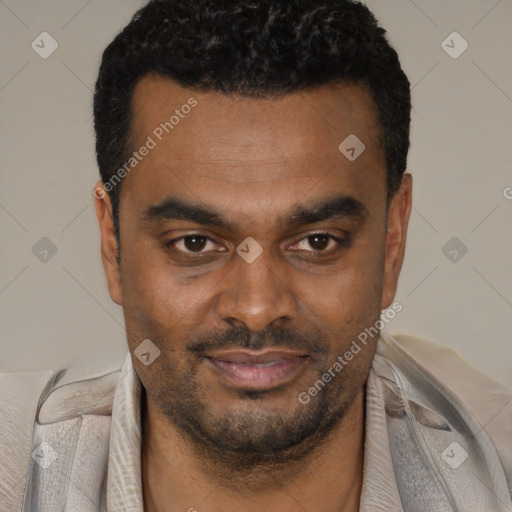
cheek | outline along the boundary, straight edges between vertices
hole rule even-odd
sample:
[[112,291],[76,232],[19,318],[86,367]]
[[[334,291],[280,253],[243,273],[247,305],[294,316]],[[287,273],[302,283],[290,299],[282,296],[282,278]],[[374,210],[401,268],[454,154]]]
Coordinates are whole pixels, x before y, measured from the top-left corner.
[[301,293],[301,300],[304,306],[305,315],[309,322],[314,322],[318,328],[325,331],[327,336],[333,339],[337,351],[344,351],[344,346],[367,328],[373,325],[380,317],[380,311],[382,283],[383,257],[382,249],[368,246],[357,250],[326,276],[318,276],[310,282],[303,281],[297,290]]
[[154,337],[171,329],[179,331],[184,329],[190,323],[197,323],[198,317],[204,317],[208,298],[216,284],[223,278],[220,274],[201,277],[197,279],[185,278],[163,258],[154,251],[147,251],[139,250],[140,257],[136,256],[137,251],[123,256],[121,277],[122,281],[123,305],[127,326],[129,322],[133,328],[142,328],[153,331]]
[[314,280],[314,286],[310,287],[316,304],[320,304],[325,311],[334,309],[341,313],[363,312],[369,306],[373,304],[380,304],[380,292],[382,287],[383,267],[383,252],[381,248],[367,247],[356,250],[325,276]]

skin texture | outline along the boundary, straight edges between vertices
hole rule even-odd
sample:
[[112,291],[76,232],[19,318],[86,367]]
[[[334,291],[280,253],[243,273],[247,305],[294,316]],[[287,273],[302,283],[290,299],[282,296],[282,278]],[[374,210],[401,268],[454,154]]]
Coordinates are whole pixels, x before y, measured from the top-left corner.
[[[362,479],[364,436],[364,387],[377,343],[375,338],[306,405],[298,400],[347,349],[358,334],[378,320],[382,309],[392,304],[402,263],[411,204],[412,178],[406,174],[387,211],[385,158],[374,103],[365,88],[349,84],[306,91],[276,99],[254,99],[188,90],[162,77],[148,76],[139,81],[133,97],[132,148],[139,148],[162,122],[193,97],[198,103],[123,180],[120,205],[120,269],[108,195],[95,201],[102,237],[102,257],[112,300],[123,307],[132,362],[145,388],[142,463],[145,510],[251,511],[269,510],[358,511]],[[250,392],[227,381],[205,358],[213,349],[242,347],[255,350],[274,346],[300,352],[305,362],[291,380],[263,392]],[[209,223],[147,217],[148,209],[172,197],[214,210],[230,224],[223,228]],[[339,196],[349,196],[361,204],[360,214],[292,225],[286,223],[299,207],[308,208]],[[355,134],[367,147],[352,163],[337,148],[349,134]],[[149,339],[161,350],[158,358],[147,367],[132,353],[144,339]],[[248,264],[235,250],[249,236],[263,249],[258,259]],[[310,237],[321,232],[340,239],[342,244],[330,238]],[[180,239],[194,234],[211,239]]]

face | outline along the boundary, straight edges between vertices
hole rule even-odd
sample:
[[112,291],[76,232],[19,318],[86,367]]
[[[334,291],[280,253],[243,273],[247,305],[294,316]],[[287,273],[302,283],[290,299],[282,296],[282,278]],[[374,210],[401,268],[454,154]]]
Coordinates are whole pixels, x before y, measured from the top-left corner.
[[[311,446],[338,423],[357,394],[361,393],[373,358],[376,340],[371,340],[307,402],[299,400],[346,351],[361,332],[374,324],[393,299],[403,255],[410,204],[410,180],[407,176],[387,210],[385,158],[374,104],[364,87],[349,85],[317,89],[275,99],[253,99],[190,91],[160,77],[142,78],[134,92],[131,146],[140,156],[123,181],[120,204],[121,269],[118,265],[109,197],[96,201],[102,236],[103,259],[112,299],[123,307],[131,354],[148,338],[161,354],[147,367],[134,355],[134,365],[148,397],[180,431],[197,443],[225,452],[251,454],[279,453],[298,446]],[[347,158],[337,147],[352,133],[365,144],[365,150],[355,160]]]

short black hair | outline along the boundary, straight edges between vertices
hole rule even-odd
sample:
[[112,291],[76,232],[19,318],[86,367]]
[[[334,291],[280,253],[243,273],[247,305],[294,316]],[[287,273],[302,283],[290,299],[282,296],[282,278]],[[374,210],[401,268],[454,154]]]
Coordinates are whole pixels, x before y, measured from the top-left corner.
[[[400,65],[398,55],[386,39],[386,33],[366,6],[356,1],[343,0],[152,0],[135,14],[131,21],[104,51],[94,94],[94,114],[97,159],[102,180],[105,184],[130,157],[130,125],[132,117],[131,101],[136,84],[145,75],[154,74],[169,78],[181,86],[200,91],[213,91],[265,99],[326,85],[353,83],[367,87],[376,105],[386,159],[388,200],[394,195],[405,172],[409,142],[411,99],[409,82]],[[119,243],[118,211],[120,184],[109,192],[114,211],[114,225]]]

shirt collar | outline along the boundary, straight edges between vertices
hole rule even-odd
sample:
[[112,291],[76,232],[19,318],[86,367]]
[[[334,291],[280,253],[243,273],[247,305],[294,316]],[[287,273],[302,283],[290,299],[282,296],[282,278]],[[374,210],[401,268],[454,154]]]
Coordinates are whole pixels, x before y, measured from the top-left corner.
[[131,354],[127,353],[121,373],[113,404],[110,437],[109,458],[107,488],[107,511],[112,512],[143,512],[143,505],[141,461],[141,409],[140,405],[141,391],[141,383],[132,364]]
[[393,466],[386,421],[383,390],[381,381],[372,367],[370,371],[366,387],[366,417],[363,474],[363,481],[360,504],[360,512],[398,512],[403,510]]

